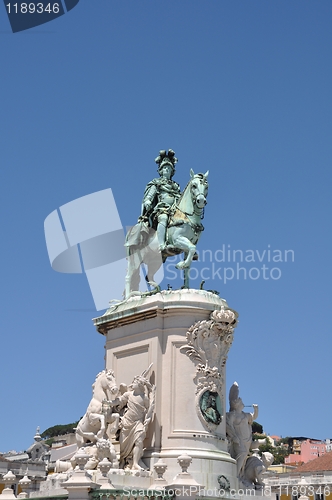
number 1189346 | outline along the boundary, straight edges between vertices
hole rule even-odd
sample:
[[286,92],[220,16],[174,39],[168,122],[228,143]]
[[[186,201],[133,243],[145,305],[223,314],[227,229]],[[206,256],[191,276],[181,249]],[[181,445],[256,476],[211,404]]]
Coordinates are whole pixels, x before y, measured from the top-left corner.
[[60,4],[55,2],[50,2],[45,5],[42,3],[35,3],[31,2],[29,3],[10,3],[6,4],[7,9],[9,14],[32,14],[36,13],[40,14],[45,13],[49,13],[58,14],[60,10]]
[[289,486],[287,485],[279,486],[279,495],[283,494],[290,495],[293,497],[307,496],[308,497],[312,496],[316,497],[317,496],[321,496],[328,497],[331,492],[330,486],[325,486],[319,485],[321,486],[306,485],[300,484],[302,485],[297,485]]

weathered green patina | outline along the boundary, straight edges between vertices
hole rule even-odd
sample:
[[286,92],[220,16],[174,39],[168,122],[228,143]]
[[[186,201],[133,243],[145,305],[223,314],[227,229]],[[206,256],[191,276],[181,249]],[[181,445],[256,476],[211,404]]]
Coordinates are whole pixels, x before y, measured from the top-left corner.
[[190,169],[190,179],[182,194],[178,184],[172,180],[175,170],[177,159],[173,150],[167,152],[163,149],[155,160],[158,165],[159,178],[155,179],[148,183],[144,193],[141,214],[136,225],[127,233],[125,245],[127,249],[128,267],[126,279],[125,298],[138,291],[139,287],[139,270],[142,263],[146,264],[148,268],[146,280],[154,284],[154,275],[167,258],[177,254],[184,253],[184,259],[178,263],[176,267],[184,270],[184,287],[189,289],[189,272],[192,261],[195,257],[196,245],[204,228],[201,222],[204,216],[204,208],[207,202],[206,198],[208,190],[207,173],[196,174]]
[[217,392],[212,392],[208,390],[202,394],[199,403],[200,409],[204,418],[207,422],[212,423],[216,425],[219,425],[221,421],[222,408],[221,407],[220,397]]

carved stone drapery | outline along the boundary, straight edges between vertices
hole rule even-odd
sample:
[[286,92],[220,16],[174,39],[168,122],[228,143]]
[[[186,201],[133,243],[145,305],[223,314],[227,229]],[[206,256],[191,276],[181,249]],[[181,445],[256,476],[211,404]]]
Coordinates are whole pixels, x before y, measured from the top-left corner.
[[237,324],[238,313],[228,308],[223,309],[213,311],[210,316],[210,320],[205,320],[199,321],[190,327],[186,335],[187,340],[187,344],[181,347],[180,351],[188,356],[196,365],[196,370],[194,381],[197,386],[196,391],[196,406],[198,415],[201,421],[208,430],[212,431],[216,430],[222,419],[223,411],[221,406],[223,399],[223,368],[226,362],[228,353],[233,341],[234,328]]

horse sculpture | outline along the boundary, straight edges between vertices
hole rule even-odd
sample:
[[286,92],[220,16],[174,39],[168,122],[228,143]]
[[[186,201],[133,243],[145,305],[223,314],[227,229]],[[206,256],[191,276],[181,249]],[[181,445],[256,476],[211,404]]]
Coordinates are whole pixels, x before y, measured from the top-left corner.
[[[154,275],[167,258],[184,252],[184,259],[175,266],[179,269],[184,270],[184,283],[183,288],[189,288],[189,275],[190,267],[195,255],[196,245],[204,228],[201,222],[204,216],[204,208],[207,202],[208,185],[207,178],[210,172],[195,174],[191,168],[190,173],[191,178],[177,203],[171,208],[168,220],[166,239],[167,243],[166,249],[160,253],[156,232],[144,222],[140,222],[127,232],[126,241],[128,265],[126,278],[125,299],[138,292],[140,278],[139,273],[141,264],[147,264],[147,273],[146,280],[149,284],[154,282]],[[137,236],[139,231],[139,239]]]
[[[89,441],[94,443],[105,437],[105,432],[109,437],[118,429],[119,423],[119,414],[112,412],[112,403],[117,395],[119,390],[116,384],[113,370],[104,370],[98,374],[92,387],[93,391],[93,396],[87,409],[85,414],[79,422],[76,429],[76,440],[79,448]],[[110,428],[106,426],[113,424]]]

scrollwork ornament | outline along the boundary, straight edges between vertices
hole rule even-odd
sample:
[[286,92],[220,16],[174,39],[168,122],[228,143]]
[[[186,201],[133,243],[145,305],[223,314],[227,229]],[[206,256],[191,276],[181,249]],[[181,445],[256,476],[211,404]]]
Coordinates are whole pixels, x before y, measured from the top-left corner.
[[238,314],[229,308],[225,308],[220,311],[216,310],[211,313],[209,320],[205,320],[199,321],[190,327],[186,334],[187,344],[181,347],[180,351],[191,359],[196,364],[196,372],[194,377],[194,381],[196,385],[196,406],[199,418],[210,431],[216,430],[216,423],[208,422],[206,416],[202,411],[201,398],[204,393],[208,393],[211,400],[211,394],[216,394],[223,401],[223,368],[226,362],[229,350],[233,341],[234,328],[236,327]]

